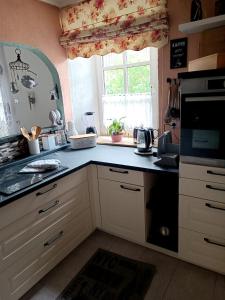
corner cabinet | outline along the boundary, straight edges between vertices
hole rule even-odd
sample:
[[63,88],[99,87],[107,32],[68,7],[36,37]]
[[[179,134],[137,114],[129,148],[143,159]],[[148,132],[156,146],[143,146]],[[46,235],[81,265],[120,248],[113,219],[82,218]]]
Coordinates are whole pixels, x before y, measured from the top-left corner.
[[12,203],[5,206],[0,209],[0,299],[9,300],[17,300],[66,256],[88,236],[94,230],[92,219],[91,208],[89,196],[87,169],[85,168],[54,182]]
[[145,180],[144,173],[136,171],[122,169],[120,168],[104,167],[102,166],[98,168],[99,191],[100,199],[101,219],[102,223],[101,225],[103,230],[113,234],[135,242],[142,243],[146,243],[146,211],[147,193],[144,187],[144,182]]

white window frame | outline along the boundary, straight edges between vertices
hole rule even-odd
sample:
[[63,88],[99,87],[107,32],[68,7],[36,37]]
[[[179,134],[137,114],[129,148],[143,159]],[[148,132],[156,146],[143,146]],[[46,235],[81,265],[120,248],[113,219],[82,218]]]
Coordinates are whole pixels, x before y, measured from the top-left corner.
[[96,59],[96,64],[97,76],[99,96],[99,110],[100,132],[102,135],[107,134],[107,130],[103,122],[103,109],[102,96],[105,95],[105,90],[104,71],[107,70],[123,69],[125,78],[124,79],[124,90],[126,94],[128,91],[128,74],[127,69],[130,67],[134,67],[143,66],[149,64],[150,66],[150,76],[151,80],[150,82],[152,101],[152,112],[153,110],[152,119],[153,127],[158,130],[159,126],[159,117],[158,94],[158,48],[150,48],[150,56],[148,61],[139,62],[135,63],[127,63],[127,55],[123,54],[123,65],[110,66],[104,67],[103,62],[103,58],[99,56]]

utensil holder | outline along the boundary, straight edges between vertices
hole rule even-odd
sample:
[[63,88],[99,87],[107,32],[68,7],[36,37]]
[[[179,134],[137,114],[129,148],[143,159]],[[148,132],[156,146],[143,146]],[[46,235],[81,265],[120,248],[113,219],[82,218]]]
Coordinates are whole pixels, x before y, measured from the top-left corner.
[[39,141],[38,139],[34,139],[36,140],[28,141],[29,154],[30,153],[31,155],[35,155],[40,153]]

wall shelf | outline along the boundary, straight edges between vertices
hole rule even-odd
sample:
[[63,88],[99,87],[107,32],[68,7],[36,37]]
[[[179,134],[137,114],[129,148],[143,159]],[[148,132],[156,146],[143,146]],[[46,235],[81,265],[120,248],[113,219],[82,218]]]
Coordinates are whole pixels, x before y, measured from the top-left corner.
[[190,34],[193,33],[201,32],[206,30],[218,27],[225,25],[225,14],[223,15],[221,15],[213,17],[207,18],[197,21],[181,24],[179,26],[179,31]]

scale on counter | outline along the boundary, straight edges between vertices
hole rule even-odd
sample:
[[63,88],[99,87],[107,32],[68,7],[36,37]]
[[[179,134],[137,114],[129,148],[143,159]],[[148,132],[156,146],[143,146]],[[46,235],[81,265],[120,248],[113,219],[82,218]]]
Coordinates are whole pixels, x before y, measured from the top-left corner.
[[68,168],[67,167],[61,166],[60,166],[56,169],[42,173],[25,174],[21,174],[17,173],[21,170],[21,166],[17,166],[19,167],[13,167],[4,171],[0,172],[0,193],[4,195],[10,195],[21,190],[26,188],[41,181],[46,178],[56,174]]

